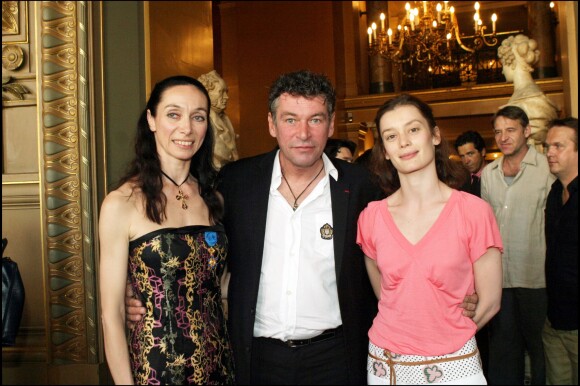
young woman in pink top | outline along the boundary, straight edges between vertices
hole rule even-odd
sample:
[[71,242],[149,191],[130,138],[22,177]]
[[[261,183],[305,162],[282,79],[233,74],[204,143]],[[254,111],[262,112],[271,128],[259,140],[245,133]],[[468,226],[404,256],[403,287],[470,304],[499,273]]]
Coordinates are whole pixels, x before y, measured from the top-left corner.
[[[375,121],[380,136],[373,150],[372,167],[389,198],[371,203],[359,216],[357,241],[365,253],[368,273],[379,303],[379,311],[369,332],[368,384],[486,384],[474,335],[499,310],[502,284],[501,252],[503,247],[498,227],[491,207],[476,196],[452,189],[462,182],[461,166],[450,160],[448,148],[435,122],[431,108],[415,97],[404,94],[387,102],[379,109]],[[473,320],[463,315],[459,306],[464,296],[478,292],[479,300]]]

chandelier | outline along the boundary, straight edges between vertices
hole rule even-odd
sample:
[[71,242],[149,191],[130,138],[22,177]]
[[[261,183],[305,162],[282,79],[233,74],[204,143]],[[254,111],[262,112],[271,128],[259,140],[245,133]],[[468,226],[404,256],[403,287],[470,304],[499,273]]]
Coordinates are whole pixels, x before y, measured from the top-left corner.
[[473,16],[473,35],[465,36],[460,32],[454,7],[444,0],[443,4],[432,1],[422,1],[422,7],[412,7],[410,3],[405,4],[406,15],[396,29],[385,29],[385,13],[380,14],[380,29],[374,21],[368,29],[369,54],[382,56],[397,65],[403,65],[403,71],[416,71],[417,65],[424,64],[430,73],[443,73],[458,70],[460,66],[472,62],[474,54],[484,47],[491,47],[496,46],[498,42],[496,31],[497,16],[494,12],[491,18],[492,27],[491,32],[486,33],[487,28],[483,23],[479,13],[480,5],[477,1],[474,6],[475,12]]

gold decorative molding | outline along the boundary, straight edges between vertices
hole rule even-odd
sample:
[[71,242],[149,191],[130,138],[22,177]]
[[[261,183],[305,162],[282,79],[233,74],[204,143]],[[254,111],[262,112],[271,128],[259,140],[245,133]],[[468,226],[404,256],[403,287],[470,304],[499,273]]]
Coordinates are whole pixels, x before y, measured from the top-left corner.
[[2,1],[2,92],[2,107],[28,106],[36,104],[36,100],[35,89],[30,87],[30,84],[25,84],[24,79],[30,79],[32,74],[30,55],[28,10],[29,1]]
[[19,18],[18,1],[2,1],[2,35],[15,35],[19,33]]
[[40,113],[42,147],[41,174],[41,201],[43,208],[44,255],[47,279],[48,360],[52,364],[98,363],[98,333],[95,273],[95,258],[92,187],[94,179],[90,165],[94,145],[90,126],[88,77],[90,72],[87,54],[89,50],[88,21],[90,10],[85,2],[63,1],[43,1],[40,6],[40,57],[38,94],[43,96]]
[[10,44],[29,43],[28,30],[28,1],[2,1],[2,45]]
[[13,79],[9,76],[2,77],[2,98],[3,102],[6,101],[10,101],[8,94],[15,98],[21,101],[25,99],[24,96],[25,94],[29,94],[31,93],[29,89],[21,83],[13,82]]
[[2,68],[13,71],[19,69],[22,65],[24,58],[24,53],[22,49],[17,45],[5,45],[2,50]]
[[[9,175],[3,175],[2,188],[2,210],[9,210],[34,209],[40,209],[40,201],[38,176],[36,176],[36,180],[5,181]],[[22,177],[26,177],[26,175],[15,175],[14,177],[21,179]]]

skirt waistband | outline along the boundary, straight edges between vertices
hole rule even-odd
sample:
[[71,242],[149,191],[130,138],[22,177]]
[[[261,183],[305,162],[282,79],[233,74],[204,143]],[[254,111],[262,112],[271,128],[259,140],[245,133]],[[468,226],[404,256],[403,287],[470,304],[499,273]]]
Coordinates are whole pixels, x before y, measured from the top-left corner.
[[[472,337],[462,348],[453,353],[437,356],[427,356],[400,354],[395,353],[387,349],[383,349],[369,342],[369,351],[368,355],[371,362],[383,363],[387,367],[382,371],[371,371],[377,368],[376,364],[369,363],[369,371],[374,372],[377,377],[381,373],[383,377],[388,376],[391,385],[396,385],[397,379],[396,367],[403,366],[398,368],[399,372],[403,371],[402,375],[406,382],[410,375],[413,379],[417,376],[424,377],[430,377],[430,371],[435,375],[432,376],[442,376],[447,373],[446,378],[451,377],[455,378],[454,374],[454,366],[451,362],[466,360],[470,363],[461,362],[468,365],[468,366],[474,374],[481,370],[481,365],[478,348],[474,337]],[[415,379],[411,384],[416,382],[419,379]]]

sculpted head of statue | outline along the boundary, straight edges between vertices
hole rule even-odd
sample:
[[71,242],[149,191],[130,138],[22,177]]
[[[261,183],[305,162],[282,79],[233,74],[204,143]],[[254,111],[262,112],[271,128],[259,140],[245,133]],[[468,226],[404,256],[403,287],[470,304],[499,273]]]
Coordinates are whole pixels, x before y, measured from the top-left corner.
[[515,36],[511,36],[502,41],[501,45],[498,49],[498,55],[503,67],[503,73],[507,81],[509,82],[513,81],[513,73],[517,70],[523,70],[530,73],[533,72],[533,65],[537,63],[539,59],[540,52],[538,49],[538,43],[533,39],[531,39],[521,33]]
[[218,112],[222,112],[226,108],[228,99],[228,89],[226,84],[223,78],[214,70],[213,70],[208,73],[201,75],[198,79],[204,86],[207,90],[210,96],[212,108]]

